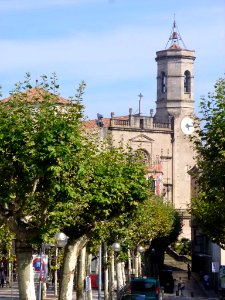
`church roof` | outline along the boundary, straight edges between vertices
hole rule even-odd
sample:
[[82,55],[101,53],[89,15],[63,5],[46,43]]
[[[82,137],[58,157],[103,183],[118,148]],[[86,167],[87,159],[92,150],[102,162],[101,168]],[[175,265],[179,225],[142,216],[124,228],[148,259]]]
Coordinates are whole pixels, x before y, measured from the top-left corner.
[[[98,120],[88,120],[86,121],[85,122],[85,128],[90,129],[98,128],[100,126],[98,126],[96,121]],[[110,124],[110,118],[103,118],[102,120],[104,125],[103,127],[105,128],[109,128]]]
[[174,43],[168,48],[171,49],[181,49],[180,45],[176,43]]
[[[93,129],[99,127],[97,124],[97,120],[89,120],[85,121],[85,127],[88,129]],[[109,128],[110,126],[110,122],[111,118],[102,118],[103,126],[105,128]],[[128,120],[129,118],[129,116],[117,116],[119,117],[114,117],[114,119],[119,120]]]

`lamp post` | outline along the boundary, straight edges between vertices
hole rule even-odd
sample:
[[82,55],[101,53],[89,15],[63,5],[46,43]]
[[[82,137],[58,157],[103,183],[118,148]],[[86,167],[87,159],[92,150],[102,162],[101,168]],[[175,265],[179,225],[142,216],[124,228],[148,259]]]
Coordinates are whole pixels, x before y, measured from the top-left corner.
[[115,271],[115,267],[114,252],[119,252],[120,250],[120,244],[116,242],[115,244],[114,242],[111,248],[112,250],[111,257],[111,261],[110,266],[111,264],[110,271],[110,300],[113,300],[115,298],[114,295],[114,283]]
[[153,247],[151,250],[151,276],[154,276],[152,277],[156,276],[156,263],[155,258],[156,260],[155,254],[155,250]]
[[58,252],[58,248],[61,248],[66,246],[68,238],[63,232],[59,232],[54,235],[55,243],[55,265],[56,267],[54,275],[54,295],[57,296],[58,294],[58,288],[57,290],[58,282],[57,265]]
[[138,275],[141,276],[142,276],[142,264],[141,253],[143,253],[145,249],[140,244],[137,248],[138,260]]
[[102,246],[100,243],[99,250],[99,263],[98,270],[99,268],[98,273],[98,300],[101,300],[101,296],[102,284]]
[[45,297],[46,294],[46,284],[45,280],[47,275],[46,265],[47,263],[45,254],[45,250],[49,249],[50,245],[48,244],[41,244],[40,255],[40,267],[39,282],[38,299],[39,300],[43,299],[42,298],[43,293]]
[[114,242],[116,243],[113,243],[112,248],[113,251],[115,252],[119,252],[121,248],[119,243],[118,242]]
[[[119,295],[119,291],[121,286],[122,279],[122,275],[121,264],[120,265],[117,259],[117,255],[115,261],[116,269],[116,273],[117,289],[117,296]],[[117,254],[121,249],[120,243],[116,242],[114,244],[113,242],[112,249],[113,251],[112,256],[113,260],[112,261],[112,268],[113,272],[112,277],[113,289],[114,292],[114,268],[114,255],[115,251]],[[114,299],[113,297],[110,299]]]

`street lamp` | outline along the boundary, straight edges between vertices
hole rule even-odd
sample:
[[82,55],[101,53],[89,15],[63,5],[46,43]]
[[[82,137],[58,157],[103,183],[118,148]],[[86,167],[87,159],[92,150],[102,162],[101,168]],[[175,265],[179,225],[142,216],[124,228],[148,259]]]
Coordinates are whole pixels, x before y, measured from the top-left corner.
[[120,244],[118,242],[114,242],[116,243],[113,243],[111,247],[112,251],[111,255],[111,259],[110,266],[111,264],[110,271],[110,300],[113,300],[115,298],[114,295],[114,282],[115,272],[114,255],[115,252],[119,252],[120,250]]
[[137,247],[137,252],[139,253],[143,253],[144,251],[144,247],[140,246]]
[[152,277],[156,276],[156,263],[155,258],[156,260],[155,254],[155,250],[153,247],[151,250],[151,276],[154,276]]
[[137,253],[138,257],[137,258],[138,262],[137,260],[138,268],[138,275],[142,276],[142,260],[141,253],[143,253],[145,251],[144,246],[143,248],[140,244],[137,248]]
[[116,242],[114,244],[113,242],[112,249],[113,251],[118,252],[120,251],[121,247],[120,248],[120,243]]
[[60,233],[56,233],[54,236],[55,241],[55,245],[58,247],[65,247],[67,243],[68,237],[62,232],[58,232]]
[[56,267],[54,275],[54,294],[56,297],[58,293],[57,288],[58,283],[57,264],[58,252],[58,248],[61,248],[66,246],[68,239],[68,238],[63,232],[59,232],[54,235],[55,243],[55,265]]
[[99,267],[98,274],[98,300],[101,300],[101,296],[102,284],[102,246],[100,243],[99,248],[99,264],[98,269]]
[[[122,277],[121,262],[120,264],[116,255],[115,257],[116,272],[117,290],[117,296],[118,298],[120,288],[121,286],[122,281]],[[120,243],[116,242],[112,244],[112,251],[113,249],[112,258],[112,282],[113,290],[114,292],[114,269],[113,271],[114,265],[114,255],[115,251],[116,253],[120,252],[121,248]],[[110,299],[114,299],[113,297],[113,293],[112,294],[112,298]]]

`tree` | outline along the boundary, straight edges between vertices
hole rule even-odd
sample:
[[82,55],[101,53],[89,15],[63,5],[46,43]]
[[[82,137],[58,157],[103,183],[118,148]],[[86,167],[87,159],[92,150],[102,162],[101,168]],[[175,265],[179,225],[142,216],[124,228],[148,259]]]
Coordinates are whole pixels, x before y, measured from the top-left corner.
[[166,203],[163,199],[155,195],[151,195],[144,203],[139,205],[137,212],[130,227],[133,233],[131,236],[133,241],[135,245],[141,244],[145,244],[149,245],[149,242],[157,237],[161,237],[169,235],[173,227],[174,221],[174,209],[170,203]]
[[202,126],[197,130],[197,134],[194,139],[194,143],[197,153],[197,165],[199,170],[197,174],[193,174],[198,182],[199,188],[197,195],[193,198],[192,202],[191,211],[202,230],[206,233],[213,242],[218,243],[221,247],[225,249],[225,216],[223,212],[225,204],[225,133],[225,78],[220,78],[215,85],[215,93],[208,93],[208,99],[202,98],[200,104],[201,114],[200,121]]
[[[133,152],[126,151],[121,148],[112,148],[109,144],[109,147],[103,147],[90,164],[89,177],[84,190],[81,190],[81,195],[86,195],[87,200],[85,209],[75,217],[79,219],[79,223],[74,224],[64,228],[64,232],[70,237],[67,245],[65,251],[62,280],[60,292],[60,299],[71,299],[72,295],[74,272],[79,253],[91,238],[98,242],[104,241],[105,228],[109,229],[109,225],[132,215],[137,208],[139,203],[144,201],[148,196],[145,175],[146,171],[143,164],[133,159]],[[109,237],[110,231],[107,232]]]
[[[57,208],[66,203],[69,210],[71,207],[71,201],[78,197],[79,189],[74,189],[73,184],[77,177],[73,174],[79,174],[83,167],[81,162],[87,148],[82,141],[82,132],[80,124],[83,119],[83,106],[81,102],[85,83],[81,84],[75,97],[66,101],[50,91],[57,92],[58,87],[54,75],[51,79],[52,83],[48,85],[46,76],[43,76],[41,82],[38,87],[32,88],[30,75],[28,73],[24,82],[17,84],[15,90],[11,93],[11,97],[0,102],[0,185],[1,189],[0,200],[0,219],[7,224],[10,230],[15,234],[17,262],[19,275],[19,283],[20,299],[35,299],[32,269],[32,244],[41,243],[43,235],[49,231],[52,232],[60,228],[62,223],[50,223],[50,214],[57,214]],[[82,208],[81,202],[73,206],[74,214]]]
[[177,241],[177,242],[172,244],[172,249],[180,255],[183,255],[191,257],[191,240],[187,238],[182,238]]
[[69,100],[64,100],[57,94],[58,88],[55,76],[51,77],[51,85],[47,81],[47,77],[43,76],[40,85],[34,88],[30,85],[30,77],[28,73],[25,81],[17,84],[9,99],[2,101],[0,105],[0,153],[1,157],[0,166],[0,184],[1,188],[0,203],[0,219],[7,224],[10,229],[15,235],[17,261],[18,265],[20,298],[31,300],[35,298],[32,270],[32,255],[33,245],[42,243],[45,236],[49,237],[59,230],[64,230],[69,238],[65,252],[60,299],[71,299],[73,283],[73,272],[75,268],[77,256],[97,227],[103,226],[106,222],[123,214],[135,210],[140,201],[144,201],[147,196],[144,165],[132,159],[133,153],[119,149],[115,149],[110,146],[102,148],[90,139],[83,126],[83,106],[81,102],[85,83],[81,84],[75,96]]
[[[136,254],[137,246],[144,246],[145,250],[145,262],[144,271],[145,275],[151,276],[151,251],[153,247],[155,250],[155,259],[157,259],[157,266],[162,267],[164,255],[164,252],[169,245],[177,239],[182,227],[181,223],[181,219],[176,210],[168,203],[161,198],[156,196],[151,192],[149,192],[148,197],[145,201],[138,203],[137,209],[131,214],[129,216],[125,214],[119,218],[112,220],[99,229],[102,240],[106,242],[110,246],[116,241],[120,243],[121,247],[121,250],[119,254],[119,259],[122,261],[128,261],[128,248],[132,253]],[[150,186],[151,182],[149,182]]]

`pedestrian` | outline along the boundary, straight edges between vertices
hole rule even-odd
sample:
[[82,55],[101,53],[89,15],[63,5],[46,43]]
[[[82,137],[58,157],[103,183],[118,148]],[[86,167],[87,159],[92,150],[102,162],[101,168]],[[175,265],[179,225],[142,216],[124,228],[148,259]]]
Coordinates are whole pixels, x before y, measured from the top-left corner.
[[0,286],[3,287],[4,287],[5,279],[5,274],[4,269],[0,268]]
[[205,289],[209,289],[210,287],[210,279],[208,274],[205,274],[203,277],[204,285]]
[[187,270],[188,276],[188,280],[190,280],[191,274],[191,267],[189,263],[188,262]]
[[178,286],[178,294],[182,296],[183,296],[183,291],[185,287],[185,285],[182,279],[181,280],[181,276],[179,279]]

